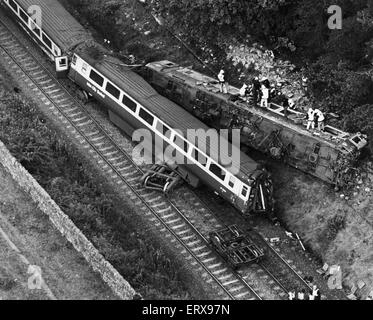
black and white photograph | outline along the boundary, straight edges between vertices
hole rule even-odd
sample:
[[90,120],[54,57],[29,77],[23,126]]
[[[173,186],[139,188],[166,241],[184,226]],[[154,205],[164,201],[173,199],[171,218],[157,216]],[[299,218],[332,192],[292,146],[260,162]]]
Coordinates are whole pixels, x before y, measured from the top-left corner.
[[[239,308],[245,312],[260,301],[314,300],[330,301],[373,300],[373,0],[0,0],[0,306],[7,301],[117,301],[125,319],[213,318],[238,319]],[[311,307],[319,302],[303,302]]]

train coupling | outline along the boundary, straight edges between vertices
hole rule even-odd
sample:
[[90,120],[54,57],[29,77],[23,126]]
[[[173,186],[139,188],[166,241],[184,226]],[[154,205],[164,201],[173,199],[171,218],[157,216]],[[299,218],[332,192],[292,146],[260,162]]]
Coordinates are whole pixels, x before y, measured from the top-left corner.
[[144,186],[147,189],[159,191],[165,193],[166,195],[170,193],[182,180],[179,174],[168,167],[169,166],[156,164],[152,166],[149,170],[146,170],[145,174],[141,177],[141,182]]

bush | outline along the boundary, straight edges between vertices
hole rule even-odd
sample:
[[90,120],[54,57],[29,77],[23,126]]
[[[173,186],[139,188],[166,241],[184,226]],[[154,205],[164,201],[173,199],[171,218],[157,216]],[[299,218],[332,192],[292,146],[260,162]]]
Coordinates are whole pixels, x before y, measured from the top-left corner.
[[308,71],[309,75],[311,96],[325,111],[340,113],[342,116],[353,112],[356,107],[366,104],[373,103],[373,81],[369,76],[355,72],[342,63],[336,66],[335,61],[327,57],[322,57],[312,64]]

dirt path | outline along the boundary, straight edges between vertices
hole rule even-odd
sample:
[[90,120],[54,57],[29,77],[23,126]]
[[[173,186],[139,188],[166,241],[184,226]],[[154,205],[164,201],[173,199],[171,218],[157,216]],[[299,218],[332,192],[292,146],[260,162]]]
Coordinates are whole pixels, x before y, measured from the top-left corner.
[[0,299],[24,300],[73,299],[117,299],[98,275],[92,271],[80,254],[76,252],[63,236],[55,229],[47,217],[40,212],[30,198],[22,192],[4,169],[0,165]]

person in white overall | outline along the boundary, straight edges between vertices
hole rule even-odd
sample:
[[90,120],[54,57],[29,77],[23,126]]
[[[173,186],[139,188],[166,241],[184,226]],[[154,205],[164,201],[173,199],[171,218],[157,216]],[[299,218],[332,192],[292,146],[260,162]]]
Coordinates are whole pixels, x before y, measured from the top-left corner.
[[261,87],[262,94],[261,105],[259,106],[263,107],[268,108],[269,91],[269,90],[263,83]]
[[244,85],[242,86],[239,93],[241,97],[245,99],[246,102],[248,100],[249,88],[246,84],[242,84]]
[[308,113],[307,130],[311,129],[310,128],[314,129],[315,127],[314,116],[315,114],[313,109],[311,108],[309,108]]
[[318,109],[317,109],[313,112],[318,115],[318,130],[320,131],[324,131],[325,127],[325,117],[322,111]]
[[218,73],[218,78],[220,85],[220,92],[223,93],[228,93],[228,90],[227,85],[225,79],[225,74],[224,70],[221,70],[219,74]]

